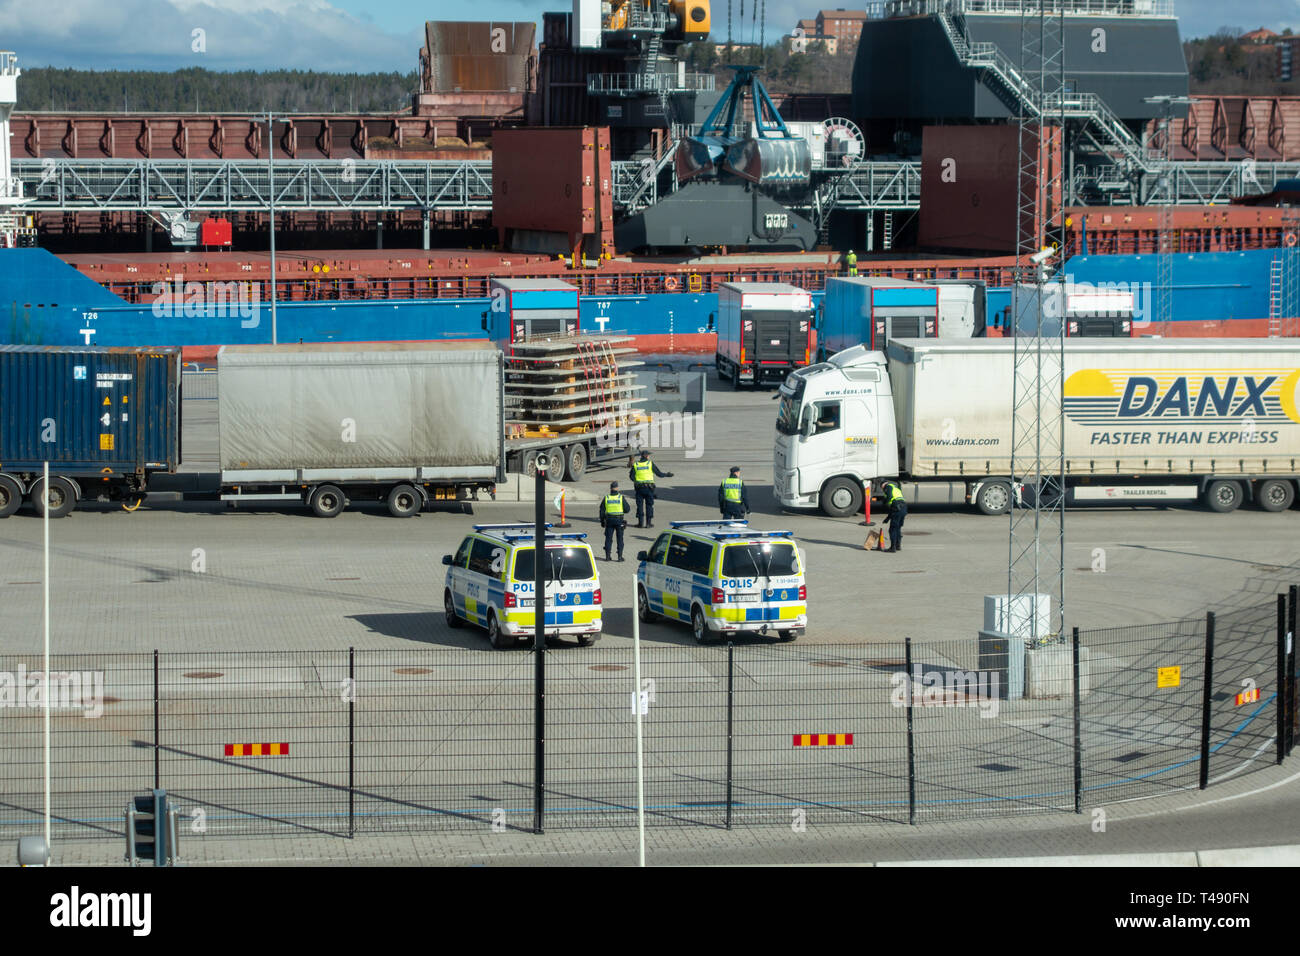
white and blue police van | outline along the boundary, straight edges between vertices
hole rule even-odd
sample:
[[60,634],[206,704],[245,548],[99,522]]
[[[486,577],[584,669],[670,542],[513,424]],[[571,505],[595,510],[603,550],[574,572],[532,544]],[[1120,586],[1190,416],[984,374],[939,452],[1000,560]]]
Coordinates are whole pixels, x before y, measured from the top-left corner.
[[[454,555],[444,555],[443,562],[447,567],[443,605],[448,626],[455,628],[469,622],[485,628],[493,648],[506,648],[535,633],[535,526],[528,524],[479,524],[465,537]],[[546,580],[545,629],[546,636],[572,635],[585,646],[599,639],[602,627],[602,595],[596,563],[585,533],[545,533],[543,573]]]
[[736,633],[772,634],[787,642],[805,634],[807,623],[806,589],[801,555],[790,531],[754,531],[742,520],[670,522],[670,529],[660,534],[649,550],[638,553],[637,599],[639,619],[648,622],[657,616],[690,624],[697,642],[704,643]]

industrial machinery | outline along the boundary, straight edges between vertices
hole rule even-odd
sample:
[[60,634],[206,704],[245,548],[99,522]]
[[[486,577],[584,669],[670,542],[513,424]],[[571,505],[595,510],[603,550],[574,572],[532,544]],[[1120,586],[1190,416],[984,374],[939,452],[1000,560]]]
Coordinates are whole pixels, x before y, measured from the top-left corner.
[[[758,77],[757,66],[732,66],[735,77],[697,131],[679,138],[673,156],[674,185],[659,202],[617,224],[614,235],[619,249],[689,246],[744,246],[811,250],[816,246],[832,205],[834,181],[864,156],[863,135],[851,121],[838,118],[793,128],[783,120]],[[794,210],[809,210],[811,219]]]

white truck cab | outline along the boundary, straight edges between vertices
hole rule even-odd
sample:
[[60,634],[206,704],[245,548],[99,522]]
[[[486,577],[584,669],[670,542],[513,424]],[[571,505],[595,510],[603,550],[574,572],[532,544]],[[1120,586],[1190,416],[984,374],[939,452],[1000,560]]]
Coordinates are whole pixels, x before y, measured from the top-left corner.
[[898,445],[891,387],[884,353],[856,346],[831,356],[828,360],[791,373],[780,388],[774,459],[774,492],[780,505],[791,508],[820,507],[830,515],[843,516],[863,510],[865,480],[898,475]]

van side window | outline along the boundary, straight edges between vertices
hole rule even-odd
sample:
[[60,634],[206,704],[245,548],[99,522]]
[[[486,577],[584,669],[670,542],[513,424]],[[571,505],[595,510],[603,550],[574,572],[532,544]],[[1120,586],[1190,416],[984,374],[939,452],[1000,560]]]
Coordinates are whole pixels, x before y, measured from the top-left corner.
[[662,534],[655,542],[648,555],[647,562],[654,563],[663,563],[664,557],[668,548],[669,534]]
[[714,549],[712,543],[701,541],[690,541],[688,547],[686,555],[686,569],[693,573],[708,576],[709,572],[709,566]]
[[[500,579],[503,573],[499,561],[494,561],[494,552],[501,550],[501,546],[481,539],[474,539],[470,554],[468,569],[473,572],[479,573]],[[499,566],[494,568],[495,562]]]
[[470,551],[471,545],[474,539],[467,537],[462,542],[454,557],[453,564],[458,567],[465,567]]
[[840,416],[841,406],[839,401],[817,403],[815,413],[815,434],[820,434],[836,430],[840,427]]
[[666,562],[668,566],[688,571],[687,556],[691,542],[683,537],[674,534],[668,547]]

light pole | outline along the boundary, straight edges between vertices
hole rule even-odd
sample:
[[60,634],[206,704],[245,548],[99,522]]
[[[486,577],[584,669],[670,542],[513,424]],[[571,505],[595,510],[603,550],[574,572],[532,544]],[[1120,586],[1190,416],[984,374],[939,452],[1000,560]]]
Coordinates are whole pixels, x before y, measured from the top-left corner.
[[277,344],[276,282],[277,278],[276,262],[274,180],[274,138],[273,115],[269,110],[267,114],[268,136],[268,188],[269,210],[270,262],[271,280],[270,278],[272,344]]

